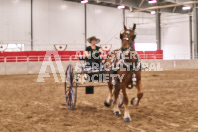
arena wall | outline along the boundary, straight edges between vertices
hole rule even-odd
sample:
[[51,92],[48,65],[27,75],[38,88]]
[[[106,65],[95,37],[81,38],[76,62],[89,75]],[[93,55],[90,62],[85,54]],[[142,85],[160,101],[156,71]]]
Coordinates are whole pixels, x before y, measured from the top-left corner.
[[[44,62],[8,62],[4,63],[0,63],[1,70],[0,71],[0,75],[5,75],[22,74],[36,74],[40,73],[41,67],[43,63]],[[147,64],[149,67],[147,68],[152,68],[149,70],[154,70],[152,66],[159,67],[156,70],[160,72],[162,67],[164,71],[165,70],[184,69],[198,69],[198,60],[142,60],[142,62]],[[59,63],[61,63],[64,71],[63,72],[66,70],[67,65],[71,64],[74,65],[80,61],[63,61]],[[59,73],[59,71],[55,61],[53,62],[52,62],[56,72]],[[47,73],[52,73],[52,71],[50,67],[48,66],[44,72]],[[150,69],[145,69],[148,70]]]
[[6,67],[5,63],[0,63],[0,75],[6,75]]
[[[54,44],[67,44],[67,50],[84,50],[85,46],[85,11],[84,4],[80,4],[80,3],[61,0],[34,0],[33,5],[33,44],[33,50],[39,51],[42,50],[55,50]],[[1,18],[0,25],[0,41],[6,44],[13,44],[17,43],[25,45],[25,51],[31,50],[31,16],[30,18],[31,10],[31,0],[0,0],[0,14]],[[94,35],[101,39],[101,44],[114,44],[112,48],[115,49],[120,46],[119,32],[123,29],[123,10],[119,10],[116,8],[107,7],[89,4],[87,4],[87,38]]]
[[[54,44],[67,44],[67,50],[84,50],[85,44],[85,16],[84,12],[85,10],[84,5],[79,3],[61,0],[34,0],[33,5],[33,50],[55,50]],[[24,44],[25,51],[31,50],[31,16],[30,18],[31,10],[31,0],[0,0],[0,14],[1,18],[0,25],[0,41],[6,44],[17,44],[15,43]],[[163,13],[161,16],[161,46],[164,53],[164,59],[168,60],[181,59],[191,59],[190,50],[189,21],[189,14],[177,14]],[[101,44],[112,44],[112,49],[120,48],[120,43],[119,34],[122,29],[123,31],[123,10],[119,10],[115,8],[101,6],[89,4],[87,4],[87,37],[94,35],[101,39]],[[156,43],[156,33],[155,16],[148,13],[140,12],[135,13],[125,9],[125,23],[128,27],[132,27],[133,22],[137,24],[137,28],[136,30],[137,34],[136,43]]]
[[30,50],[31,38],[30,31],[31,33],[31,16],[30,18],[31,11],[31,7],[30,0],[0,0],[0,19],[1,17],[0,24],[0,41],[1,41],[6,44],[8,43],[13,44],[19,43],[24,44],[25,44],[25,48],[27,48],[27,50]]
[[189,59],[191,58],[190,51],[190,33],[189,15],[187,14],[181,14],[167,13],[163,13],[161,16],[161,33],[162,37],[161,41],[162,49],[164,52],[164,59],[170,60],[170,59],[174,60],[175,59]]
[[140,12],[130,12],[129,10],[125,10],[125,22],[127,27],[133,27],[133,24],[136,23],[137,25],[136,33],[137,31],[136,43],[156,43],[156,26],[155,21],[156,23],[155,17],[156,16],[148,13]]

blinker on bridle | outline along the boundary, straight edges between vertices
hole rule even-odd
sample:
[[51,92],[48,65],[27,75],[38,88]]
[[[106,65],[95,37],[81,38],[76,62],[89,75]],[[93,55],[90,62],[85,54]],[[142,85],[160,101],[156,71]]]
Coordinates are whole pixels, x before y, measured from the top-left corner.
[[[130,40],[127,36],[127,38],[123,38],[123,34],[120,34],[120,38],[121,40],[125,40],[129,41]],[[133,40],[136,38],[136,34],[135,33],[132,37],[132,41]],[[130,34],[130,31],[132,30],[126,30],[126,34]]]
[[[129,37],[125,38],[123,38],[123,34],[120,34],[120,39],[123,41],[124,40],[128,41],[130,46],[132,46],[132,42],[130,41]],[[132,40],[133,42],[136,37],[136,35],[135,33],[132,37]],[[129,32],[133,30],[129,30],[130,29],[126,30],[126,34],[130,34],[131,33]]]

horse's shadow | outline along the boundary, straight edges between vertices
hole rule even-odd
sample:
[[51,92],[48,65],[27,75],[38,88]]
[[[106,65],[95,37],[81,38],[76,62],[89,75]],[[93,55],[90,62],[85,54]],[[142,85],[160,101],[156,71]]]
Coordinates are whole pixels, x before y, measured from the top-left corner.
[[[99,107],[87,105],[83,104],[84,105],[77,105],[74,110],[68,110],[66,104],[62,104],[62,106],[66,106],[65,107],[61,109],[67,112],[69,111],[71,112],[75,112],[76,114],[78,113],[82,115],[96,116],[97,117],[95,118],[100,117],[104,118],[103,117],[108,118],[111,120],[115,117],[123,118],[124,114],[124,107],[121,107],[120,109],[122,113],[122,115],[120,116],[115,116],[112,109],[113,107],[114,106],[108,107],[110,108],[103,106],[104,107]],[[134,120],[142,120],[142,119],[150,121],[152,115],[153,118],[158,118],[158,113],[155,113],[157,112],[153,110],[153,108],[146,106],[129,106],[129,109],[131,117]],[[106,116],[106,115],[110,115],[107,117]]]

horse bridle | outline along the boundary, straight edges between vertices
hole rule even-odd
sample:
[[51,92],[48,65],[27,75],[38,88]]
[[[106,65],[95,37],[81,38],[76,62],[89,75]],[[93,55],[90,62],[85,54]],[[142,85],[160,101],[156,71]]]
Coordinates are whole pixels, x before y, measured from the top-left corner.
[[[129,37],[123,38],[123,34],[121,32],[120,37],[120,38],[122,41],[125,40],[129,42],[130,48],[132,45],[133,40],[134,41],[136,37],[136,33],[132,36],[132,40],[131,42]],[[134,30],[127,29],[126,32],[126,34],[130,34],[131,30],[132,31]]]
[[[123,34],[124,33],[120,33],[120,39],[123,41],[124,40],[128,41],[129,45],[129,47],[124,49],[121,49],[118,56],[120,57],[120,59],[118,63],[122,64],[127,67],[131,67],[131,66],[127,64],[125,57],[126,53],[128,54],[129,52],[134,50],[133,48],[132,50],[132,45],[136,37],[136,34],[134,30],[128,29],[124,31],[127,32],[125,33],[129,35],[132,30],[134,33],[134,35],[129,37],[125,37],[124,39]],[[138,59],[137,57],[137,62],[135,64],[136,67],[142,67],[140,65],[139,58],[137,55]],[[129,38],[132,37],[131,39]],[[133,70],[133,67],[132,68]]]

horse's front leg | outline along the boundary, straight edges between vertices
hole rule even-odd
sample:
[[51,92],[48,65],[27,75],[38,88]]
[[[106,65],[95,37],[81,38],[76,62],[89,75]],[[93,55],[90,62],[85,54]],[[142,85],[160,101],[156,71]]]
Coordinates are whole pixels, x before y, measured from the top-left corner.
[[119,84],[121,84],[121,86],[123,94],[123,102],[125,110],[124,115],[124,119],[123,117],[124,122],[131,122],[131,119],[130,114],[128,108],[128,98],[126,92],[126,86],[124,82]]
[[141,80],[141,70],[137,70],[139,71],[136,71],[135,75],[136,73],[136,83],[137,87],[136,85],[138,91],[137,92],[137,100],[138,98],[137,103],[136,105],[138,106],[141,99],[142,99],[143,95],[142,85]]
[[121,86],[120,88],[120,84],[119,83],[117,87],[115,87],[114,94],[114,114],[117,115],[121,115],[121,111],[119,110],[118,103],[118,97],[120,90]]
[[112,78],[110,78],[108,83],[109,93],[108,97],[105,101],[104,104],[106,107],[110,107],[112,102],[113,93],[113,89]]

